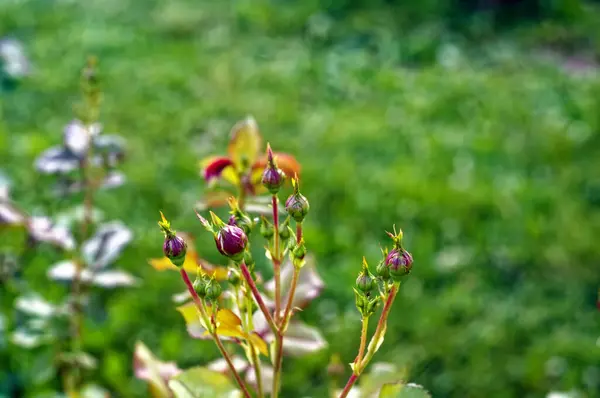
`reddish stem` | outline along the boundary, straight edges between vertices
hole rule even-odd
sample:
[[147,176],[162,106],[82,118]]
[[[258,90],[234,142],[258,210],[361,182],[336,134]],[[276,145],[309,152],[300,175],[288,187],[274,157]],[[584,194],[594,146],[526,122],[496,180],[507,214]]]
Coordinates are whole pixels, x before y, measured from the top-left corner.
[[277,336],[278,329],[272,318],[270,313],[264,302],[260,293],[257,288],[255,283],[251,276],[249,270],[243,261],[240,265],[240,269],[243,277],[250,288],[252,292],[253,296],[259,307],[266,319],[273,333]]
[[[216,331],[216,320],[215,318],[217,310],[213,310],[211,317],[211,321],[214,330],[211,334],[220,352],[227,363],[230,370],[243,394],[247,398],[252,398],[245,384],[239,375],[234,366],[228,353],[222,343]],[[206,318],[206,309],[202,301],[196,292],[190,279],[186,271],[182,268],[180,268],[180,273],[184,282],[196,305],[201,314]]]
[[349,379],[348,380],[342,392],[339,397],[340,398],[345,398],[349,393],[351,389],[355,383],[359,376],[353,373]]
[[299,221],[296,225],[296,230],[297,242],[299,245],[302,240],[303,234],[302,223],[300,222]]
[[273,220],[274,230],[274,253],[272,253],[272,258],[274,269],[275,291],[275,304],[274,317],[276,323],[279,319],[281,308],[281,283],[280,272],[279,245],[279,226],[278,203],[277,196],[273,194],[272,199]]

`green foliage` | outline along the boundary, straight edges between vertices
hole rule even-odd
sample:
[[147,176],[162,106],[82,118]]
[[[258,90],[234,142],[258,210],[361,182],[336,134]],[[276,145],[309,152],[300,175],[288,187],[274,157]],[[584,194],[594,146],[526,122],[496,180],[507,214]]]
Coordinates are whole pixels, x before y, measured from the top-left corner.
[[[542,396],[551,390],[579,389],[592,396],[599,389],[598,317],[595,302],[600,279],[597,266],[600,255],[600,179],[600,83],[597,76],[563,69],[560,57],[544,59],[528,44],[540,42],[536,37],[511,35],[517,41],[489,40],[483,47],[469,48],[434,23],[411,29],[396,26],[392,17],[368,11],[336,22],[315,6],[261,7],[262,2],[133,1],[99,0],[51,3],[33,0],[0,2],[0,34],[18,34],[30,56],[36,73],[0,98],[0,157],[5,171],[15,182],[13,197],[26,207],[35,205],[46,213],[58,211],[37,187],[49,181],[32,173],[31,164],[42,150],[59,142],[83,56],[93,52],[101,59],[105,94],[102,117],[106,131],[117,130],[127,138],[130,156],[123,169],[130,182],[116,193],[98,194],[97,205],[132,228],[136,240],[119,261],[119,266],[140,278],[144,288],[99,296],[95,314],[86,320],[86,351],[100,359],[97,382],[121,397],[146,397],[145,386],[132,377],[131,356],[136,338],[144,341],[161,359],[176,360],[182,369],[217,357],[216,349],[188,338],[180,315],[163,307],[180,288],[180,280],[171,273],[156,273],[144,260],[160,256],[162,242],[155,229],[156,209],[163,209],[180,229],[197,233],[199,249],[214,244],[202,232],[191,210],[203,191],[196,164],[203,156],[223,151],[231,124],[248,113],[254,115],[272,146],[293,154],[303,163],[302,190],[311,201],[311,213],[304,232],[327,286],[319,302],[298,316],[324,330],[332,352],[340,353],[346,364],[354,358],[360,328],[351,289],[363,253],[371,263],[380,257],[379,243],[391,222],[403,226],[416,265],[401,292],[389,321],[384,348],[376,357],[407,369],[411,380],[426,386],[433,396]],[[0,354],[0,396],[26,384],[28,396],[40,396],[60,386],[35,370],[47,351],[27,352],[4,342]],[[326,396],[327,354],[290,362],[282,396]],[[61,258],[44,247],[22,269],[23,277],[49,300],[60,298],[66,289],[48,284],[46,270]],[[11,296],[2,288],[2,313],[11,314]],[[589,24],[581,37],[599,38],[598,24]],[[426,66],[418,69],[406,67],[408,61]],[[264,262],[256,267],[267,274]]]

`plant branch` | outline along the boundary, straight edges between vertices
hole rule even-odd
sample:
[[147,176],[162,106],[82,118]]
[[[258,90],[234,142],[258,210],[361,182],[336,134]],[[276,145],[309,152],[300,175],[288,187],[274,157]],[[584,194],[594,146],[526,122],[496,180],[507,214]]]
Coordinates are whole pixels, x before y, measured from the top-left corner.
[[366,345],[367,336],[368,332],[368,327],[369,317],[363,317],[362,320],[362,326],[360,342],[359,351],[357,356],[354,362],[355,366],[361,363]]
[[[212,331],[209,331],[223,357],[226,361],[231,372],[245,397],[252,398],[245,384],[239,375],[232,362],[230,357],[222,343],[217,333],[216,322],[215,317],[216,311],[213,311],[212,320]],[[205,306],[193,287],[193,285],[189,278],[186,271],[181,267],[180,273],[185,284],[197,308],[206,324],[207,327],[210,327]]]
[[296,290],[296,288],[299,277],[300,268],[294,267],[294,270],[291,283],[290,290],[287,300],[286,306],[280,328],[282,335],[286,330],[288,325],[291,318],[291,312]]
[[359,376],[353,373],[348,380],[344,388],[339,397],[340,398],[346,398],[349,393],[351,389],[357,380]]
[[272,195],[273,222],[274,228],[274,253],[272,254],[272,258],[274,269],[275,293],[275,304],[274,317],[276,323],[280,317],[281,305],[281,279],[280,275],[281,271],[281,265],[279,249],[279,230],[278,199],[276,195]]
[[387,320],[394,300],[397,294],[398,290],[398,284],[394,284],[389,293],[383,309],[378,322],[376,330],[373,335],[370,342],[368,347],[365,356],[360,364],[359,369],[359,374],[366,367],[378,349],[379,344],[378,341],[383,338],[383,334],[384,334],[387,327]]
[[[398,284],[394,284],[389,292],[378,322],[376,330],[370,341],[364,358],[359,362],[355,359],[355,365],[352,374],[348,380],[339,398],[345,398],[364,369],[366,367],[377,351],[387,327],[387,320],[394,300],[398,291]],[[363,344],[363,335],[364,333],[366,338],[366,327],[364,322],[363,325],[363,330],[361,333],[361,347]],[[359,349],[359,357],[360,355],[360,347]]]
[[255,283],[251,276],[249,270],[243,261],[240,265],[240,269],[243,277],[250,288],[254,298],[258,305],[271,329],[271,330],[276,336],[278,333],[278,329],[269,311],[264,302],[260,293],[257,288]]

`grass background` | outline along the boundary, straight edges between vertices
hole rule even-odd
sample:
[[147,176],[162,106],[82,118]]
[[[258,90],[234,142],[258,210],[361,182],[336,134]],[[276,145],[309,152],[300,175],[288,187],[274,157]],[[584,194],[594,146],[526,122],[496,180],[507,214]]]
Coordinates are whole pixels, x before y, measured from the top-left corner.
[[[145,261],[161,254],[161,237],[154,223],[161,208],[180,230],[201,231],[191,209],[203,189],[196,162],[207,153],[223,153],[232,123],[251,113],[274,148],[294,153],[303,165],[303,188],[312,205],[305,236],[327,286],[322,296],[300,317],[322,328],[330,344],[329,351],[286,364],[283,397],[327,396],[325,368],[332,353],[339,353],[345,363],[354,359],[360,327],[351,288],[363,254],[375,265],[385,230],[400,225],[415,259],[414,272],[399,296],[379,360],[390,361],[407,370],[411,381],[423,384],[437,397],[541,397],[554,390],[577,390],[588,397],[600,397],[600,324],[595,302],[600,281],[600,78],[594,62],[600,49],[598,7],[577,2],[556,2],[517,24],[498,10],[458,11],[451,2],[426,1],[419,5],[334,1],[324,5],[316,1],[239,0],[226,2],[180,0],[162,1],[89,0],[85,1],[4,0],[0,5],[0,34],[22,39],[33,62],[33,74],[1,98],[0,155],[5,173],[14,181],[13,196],[27,210],[56,213],[81,200],[52,204],[43,188],[50,181],[33,173],[32,162],[43,149],[60,142],[62,127],[72,118],[71,105],[76,100],[79,69],[88,53],[99,56],[105,97],[102,118],[107,132],[118,132],[128,138],[127,186],[98,195],[97,204],[110,219],[119,218],[133,229],[136,238],[118,264],[143,280],[142,288],[99,293],[86,324],[86,349],[99,358],[99,370],[92,376],[119,397],[146,396],[145,385],[131,376],[133,342],[143,340],[158,356],[188,367],[218,355],[210,344],[190,340],[169,298],[182,287],[173,273],[156,273]],[[35,397],[56,390],[60,384],[46,371],[52,354],[45,350],[25,351],[5,344],[2,352],[3,390],[26,385],[27,396]],[[59,300],[67,289],[46,280],[45,271],[61,257],[44,247],[24,264],[24,280],[50,300]],[[218,260],[209,241],[202,238],[197,247],[211,259]],[[585,60],[586,69],[568,67],[575,61]],[[10,300],[5,299],[2,311],[11,315]]]

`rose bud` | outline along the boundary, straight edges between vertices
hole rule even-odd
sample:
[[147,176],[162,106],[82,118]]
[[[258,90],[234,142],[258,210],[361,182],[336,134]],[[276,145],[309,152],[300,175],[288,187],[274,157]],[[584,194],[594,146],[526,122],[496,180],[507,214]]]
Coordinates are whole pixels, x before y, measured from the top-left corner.
[[210,279],[207,284],[206,287],[206,299],[212,301],[214,301],[218,299],[221,294],[222,290],[222,288],[220,284],[214,279]]
[[288,213],[295,221],[299,223],[303,221],[309,210],[309,203],[306,197],[299,193],[299,185],[297,179],[292,180],[294,187],[294,193],[288,197],[285,203],[285,208]]
[[265,217],[261,215],[260,227],[260,231],[261,235],[267,239],[270,239],[274,234],[274,227],[272,223]]
[[271,194],[275,195],[283,184],[285,179],[285,175],[283,171],[277,167],[273,155],[273,153],[269,144],[267,144],[267,165],[262,175],[261,181],[264,186],[268,189]]
[[248,242],[248,238],[244,232],[240,227],[232,225],[224,225],[218,232],[215,237],[215,241],[217,248],[222,255],[232,258],[235,261],[242,260],[246,246]]
[[412,269],[413,259],[411,254],[405,250],[401,248],[393,248],[388,254],[385,260],[385,262],[389,269],[391,277],[396,280],[410,273],[411,269]]
[[376,281],[375,279],[369,270],[365,257],[363,257],[362,269],[358,276],[356,280],[356,288],[365,293],[369,293],[376,285]]
[[205,275],[203,276],[197,277],[193,283],[193,287],[198,296],[202,298],[206,296],[206,288],[209,280]]
[[182,237],[177,236],[173,234],[167,234],[163,246],[163,251],[165,255],[174,265],[178,267],[182,266],[185,260],[187,249],[187,245],[185,241]]
[[369,292],[374,288],[376,283],[374,278],[372,277],[367,273],[363,273],[361,272],[357,278],[356,281],[356,287],[360,290],[365,293]]
[[228,270],[227,278],[229,283],[234,286],[238,286],[240,284],[241,278],[240,272],[236,269],[231,267]]

